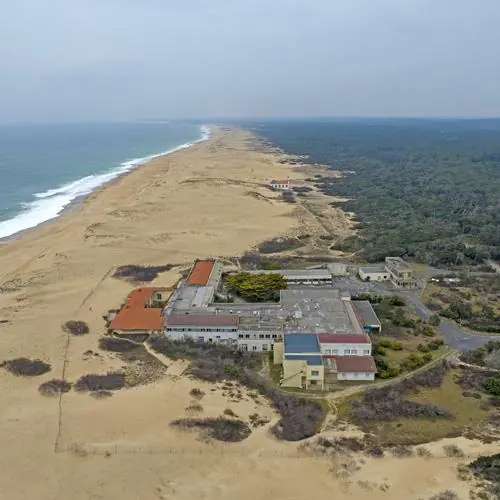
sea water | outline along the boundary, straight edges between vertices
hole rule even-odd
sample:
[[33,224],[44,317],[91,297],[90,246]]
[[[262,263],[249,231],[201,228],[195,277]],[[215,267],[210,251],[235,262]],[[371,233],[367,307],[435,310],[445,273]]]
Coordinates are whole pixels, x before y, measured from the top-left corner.
[[56,217],[76,199],[89,194],[102,185],[156,157],[181,149],[208,138],[210,129],[203,125],[175,122],[149,123],[77,124],[53,125],[30,125],[0,126],[0,238],[8,237]]

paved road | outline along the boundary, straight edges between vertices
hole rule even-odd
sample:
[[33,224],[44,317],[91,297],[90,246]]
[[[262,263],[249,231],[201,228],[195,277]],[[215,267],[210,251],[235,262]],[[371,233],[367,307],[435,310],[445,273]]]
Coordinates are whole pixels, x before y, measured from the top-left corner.
[[[491,340],[499,340],[500,336],[486,336],[470,334],[456,325],[448,321],[441,319],[440,329],[449,345],[458,351],[465,351],[477,348],[485,344]],[[404,296],[415,308],[417,315],[423,319],[428,319],[432,314],[414,293],[405,291],[403,291],[398,293]]]

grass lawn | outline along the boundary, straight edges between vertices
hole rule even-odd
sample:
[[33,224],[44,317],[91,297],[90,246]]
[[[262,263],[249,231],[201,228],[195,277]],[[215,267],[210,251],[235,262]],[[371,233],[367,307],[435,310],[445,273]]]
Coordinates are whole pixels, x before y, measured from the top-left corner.
[[[444,409],[451,411],[455,416],[453,420],[445,419],[428,420],[424,419],[402,419],[392,422],[365,421],[356,423],[362,430],[373,434],[382,445],[394,445],[399,444],[414,445],[463,434],[466,429],[481,426],[487,422],[488,412],[480,408],[480,401],[470,397],[464,397],[462,388],[454,382],[454,378],[458,371],[451,370],[446,374],[441,388],[420,388],[419,393],[407,394],[407,399],[425,403],[433,403]],[[338,406],[338,420],[349,420],[350,402],[356,397],[362,397],[358,395],[347,399]]]

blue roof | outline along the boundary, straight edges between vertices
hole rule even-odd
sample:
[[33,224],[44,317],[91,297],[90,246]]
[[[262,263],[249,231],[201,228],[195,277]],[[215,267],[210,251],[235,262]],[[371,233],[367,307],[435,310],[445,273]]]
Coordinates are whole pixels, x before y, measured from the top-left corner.
[[288,355],[284,357],[286,358],[284,359],[292,361],[293,360],[302,360],[306,361],[308,365],[316,366],[320,366],[324,363],[322,363],[322,359],[320,355],[316,356],[314,355],[310,356],[298,355]]
[[316,334],[284,334],[284,351],[285,355],[289,353],[294,353],[298,354],[305,353],[320,353],[320,348],[318,340]]

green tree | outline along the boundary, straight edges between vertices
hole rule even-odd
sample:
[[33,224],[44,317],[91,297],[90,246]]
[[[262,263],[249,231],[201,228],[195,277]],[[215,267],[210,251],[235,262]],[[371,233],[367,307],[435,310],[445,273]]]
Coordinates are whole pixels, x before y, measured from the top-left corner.
[[237,274],[231,275],[226,278],[225,284],[228,290],[233,293],[250,302],[256,302],[275,301],[279,300],[279,291],[287,288],[287,283],[283,275],[278,273],[260,274],[252,274],[243,272]]

